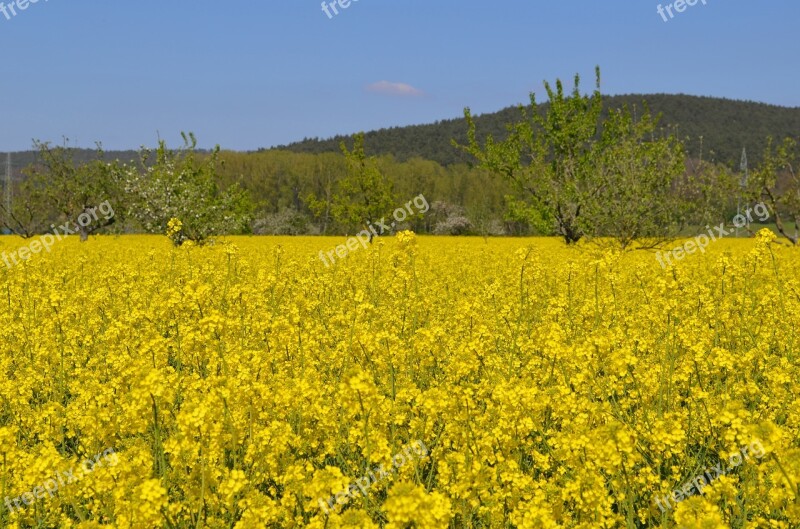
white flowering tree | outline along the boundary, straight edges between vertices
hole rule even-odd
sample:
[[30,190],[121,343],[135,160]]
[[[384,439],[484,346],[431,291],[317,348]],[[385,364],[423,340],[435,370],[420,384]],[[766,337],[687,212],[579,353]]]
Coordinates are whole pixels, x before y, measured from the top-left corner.
[[201,244],[214,235],[243,233],[248,229],[253,209],[249,195],[236,184],[223,190],[218,184],[216,170],[219,163],[219,146],[206,156],[196,152],[196,139],[193,134],[183,135],[184,147],[178,150],[168,149],[164,140],[160,141],[155,153],[148,149],[142,148],[140,167],[124,166],[120,178],[129,200],[127,212],[129,218],[135,219],[147,233],[168,233],[175,244],[179,245],[188,240]]

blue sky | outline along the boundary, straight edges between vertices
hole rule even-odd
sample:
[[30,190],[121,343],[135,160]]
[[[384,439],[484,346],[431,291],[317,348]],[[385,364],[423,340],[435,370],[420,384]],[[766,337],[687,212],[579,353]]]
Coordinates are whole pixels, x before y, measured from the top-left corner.
[[796,0],[706,0],[665,22],[657,11],[658,1],[536,0],[358,0],[331,18],[322,11],[321,0],[214,1],[200,0],[136,1],[40,0],[8,19],[0,12],[0,151],[29,149],[33,138],[59,142],[64,135],[83,148],[101,141],[107,150],[153,145],[158,135],[176,144],[181,130],[196,132],[201,145],[246,150],[316,137],[459,117],[466,105],[481,114],[526,101],[531,90],[541,94],[542,80],[567,79],[580,72],[587,90],[592,86],[594,65],[602,66],[603,93],[683,93],[753,100],[800,107],[800,70],[798,66],[800,3]]

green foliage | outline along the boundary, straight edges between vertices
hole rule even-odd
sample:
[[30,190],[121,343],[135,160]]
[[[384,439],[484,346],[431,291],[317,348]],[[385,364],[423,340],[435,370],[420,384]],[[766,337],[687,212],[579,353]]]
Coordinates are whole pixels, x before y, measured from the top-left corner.
[[689,159],[686,173],[674,187],[674,192],[679,195],[682,203],[682,208],[676,220],[682,228],[689,225],[698,226],[719,223],[721,219],[732,218],[735,214],[738,200],[742,198],[740,185],[741,175],[736,174],[731,168],[725,165],[708,162],[701,154],[700,158],[696,160]]
[[29,238],[46,231],[51,222],[55,222],[57,215],[51,204],[44,200],[45,195],[34,182],[29,179],[23,182],[13,186],[13,198],[10,208],[7,210],[4,202],[0,202],[0,213],[2,217],[0,227],[9,232],[25,238]]
[[[475,121],[469,109],[465,110],[468,144],[460,147],[476,159],[481,167],[501,176],[514,185],[517,195],[507,200],[506,220],[536,224],[552,218],[556,231],[569,245],[585,237],[614,237],[624,248],[637,240],[649,239],[653,245],[677,233],[682,202],[674,190],[685,170],[685,158],[681,142],[673,135],[658,133],[658,122],[647,109],[641,119],[635,119],[628,108],[613,110],[603,119],[603,104],[600,92],[600,71],[596,70],[596,89],[590,96],[580,93],[580,78],[576,75],[572,92],[567,95],[560,80],[556,81],[555,88],[545,81],[548,102],[544,115],[521,108],[522,120],[509,124],[506,139],[498,141],[490,134],[483,144],[478,140]],[[538,108],[532,93],[530,109]]]
[[166,233],[169,222],[172,218],[180,220],[180,228],[173,238],[178,245],[188,239],[201,244],[214,235],[245,233],[253,216],[253,208],[249,193],[234,184],[223,190],[218,183],[217,172],[219,161],[219,148],[200,158],[195,151],[197,139],[191,135],[183,135],[185,145],[179,150],[169,149],[164,141],[160,141],[154,158],[151,162],[152,151],[142,149],[140,167],[129,165],[123,167],[120,178],[128,196],[127,213],[148,233]]
[[506,207],[503,218],[510,233],[514,235],[522,235],[530,233],[548,236],[555,234],[553,227],[555,224],[554,219],[549,215],[548,211],[530,205],[512,195],[506,195],[505,199],[506,203]]
[[366,225],[370,225],[379,220],[391,211],[396,201],[394,196],[392,183],[379,170],[374,159],[367,157],[364,148],[364,133],[355,136],[352,152],[348,150],[345,144],[341,144],[341,150],[346,159],[347,167],[347,174],[331,186],[332,190],[327,196],[320,199],[313,194],[308,195],[306,202],[317,218],[328,212],[337,223],[347,229],[359,229]]
[[15,206],[17,213],[14,217],[17,221],[12,230],[32,235],[33,231],[42,230],[49,220],[56,222],[65,221],[77,226],[82,241],[86,240],[89,235],[115,223],[118,218],[114,215],[104,218],[97,218],[85,226],[74,224],[82,214],[88,214],[107,201],[111,205],[119,200],[120,192],[115,176],[117,164],[104,161],[102,148],[98,145],[95,158],[80,165],[73,160],[75,149],[64,146],[53,147],[48,143],[36,141],[35,145],[39,155],[38,162],[28,167],[24,172],[28,178],[21,188],[22,193]]
[[[774,216],[777,229],[781,235],[795,245],[800,244],[800,235],[797,230],[800,225],[800,176],[797,172],[799,154],[797,141],[790,139],[786,139],[779,145],[775,146],[771,137],[764,152],[762,164],[753,172],[750,184],[750,195],[753,199],[765,201]],[[787,220],[794,222],[795,232],[791,233],[786,224]]]
[[[599,87],[600,73],[597,69],[597,90],[590,96],[580,94],[580,78],[576,75],[572,92],[567,96],[560,80],[556,81],[555,89],[545,81],[549,104],[544,115],[519,107],[523,119],[508,125],[507,138],[499,141],[489,134],[483,146],[477,137],[476,125],[469,108],[465,109],[465,117],[468,127],[468,144],[464,146],[456,145],[477,159],[481,167],[501,176],[513,185],[518,197],[512,204],[516,206],[516,211],[539,211],[540,218],[553,218],[557,232],[568,243],[578,242],[586,233],[586,225],[581,219],[582,211],[599,186],[593,175],[597,153],[595,149],[602,103]],[[537,108],[535,95],[531,94],[531,109]]]
[[680,195],[674,192],[685,173],[685,157],[682,143],[673,135],[664,135],[658,132],[657,121],[645,107],[645,113],[636,121],[629,109],[613,110],[604,121],[600,141],[596,146],[593,163],[595,167],[590,173],[592,194],[584,201],[585,207],[580,222],[583,232],[596,237],[612,237],[625,248],[636,241],[645,245],[656,245],[675,236],[680,230],[680,219],[685,207]]

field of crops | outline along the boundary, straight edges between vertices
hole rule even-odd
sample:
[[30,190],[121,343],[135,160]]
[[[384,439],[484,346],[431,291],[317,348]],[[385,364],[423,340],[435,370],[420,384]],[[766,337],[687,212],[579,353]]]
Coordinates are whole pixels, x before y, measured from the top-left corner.
[[[344,242],[341,238],[231,238],[214,246],[173,248],[164,236],[97,237],[81,245],[74,236],[14,267],[0,266],[0,527],[73,528],[378,528],[792,528],[800,525],[800,252],[765,237],[718,241],[664,270],[650,251],[620,253],[587,245],[569,249],[557,239],[432,238],[403,235],[380,239],[327,267],[318,256]],[[2,236],[0,252],[18,249],[23,240]]]

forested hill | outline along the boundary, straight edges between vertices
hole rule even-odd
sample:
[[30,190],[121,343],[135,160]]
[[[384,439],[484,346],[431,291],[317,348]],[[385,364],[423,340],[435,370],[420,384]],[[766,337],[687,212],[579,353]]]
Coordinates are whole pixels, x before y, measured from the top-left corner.
[[[15,174],[23,168],[36,162],[39,158],[38,152],[33,149],[28,151],[12,152],[12,162]],[[129,150],[125,151],[103,151],[103,159],[107,161],[119,160],[123,162],[133,162],[139,160],[139,152],[135,150]],[[95,159],[97,156],[97,150],[88,148],[76,148],[72,151],[72,155],[75,162],[82,163]],[[4,169],[6,160],[4,154],[0,158],[0,169]]]
[[[697,158],[700,153],[700,138],[702,137],[703,157],[730,164],[739,164],[742,148],[746,147],[751,161],[759,161],[767,137],[783,138],[788,136],[800,137],[800,108],[791,108],[752,102],[683,95],[654,94],[650,95],[634,95],[604,96],[605,109],[628,105],[641,111],[645,101],[654,114],[662,113],[661,125],[677,127],[678,135],[685,140],[690,157]],[[445,165],[466,160],[465,156],[452,146],[451,140],[455,139],[461,143],[466,142],[466,124],[463,118],[440,121],[432,124],[390,128],[367,132],[365,144],[370,154],[391,154],[401,160],[417,157],[436,161]],[[519,119],[518,107],[509,107],[498,112],[480,115],[476,119],[479,137],[490,132],[496,138],[504,138],[505,130],[504,124]],[[352,136],[337,136],[326,140],[310,139],[275,148],[308,153],[339,152],[339,143],[343,140],[352,141]]]

